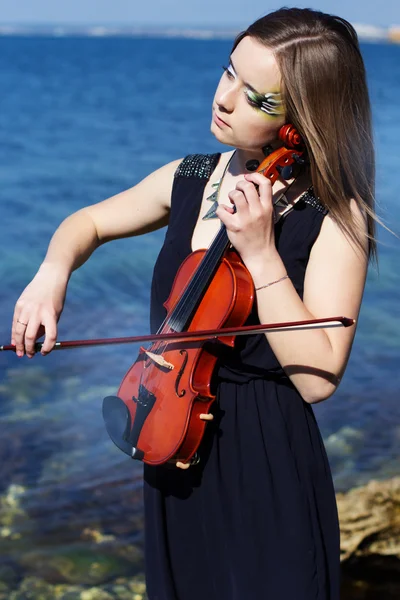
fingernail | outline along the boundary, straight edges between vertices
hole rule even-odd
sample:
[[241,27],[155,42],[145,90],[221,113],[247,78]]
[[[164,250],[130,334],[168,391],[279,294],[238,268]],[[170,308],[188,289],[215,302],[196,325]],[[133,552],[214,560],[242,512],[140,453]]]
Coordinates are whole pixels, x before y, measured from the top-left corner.
[[22,351],[17,351],[17,355],[18,357],[22,357],[23,355]]

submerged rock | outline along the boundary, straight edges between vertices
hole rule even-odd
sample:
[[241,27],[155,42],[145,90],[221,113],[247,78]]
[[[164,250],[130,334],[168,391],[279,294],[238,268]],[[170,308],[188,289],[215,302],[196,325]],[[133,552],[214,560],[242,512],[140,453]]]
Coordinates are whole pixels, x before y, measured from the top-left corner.
[[41,550],[32,551],[22,556],[20,561],[25,570],[53,583],[65,583],[87,585],[97,585],[114,580],[117,576],[128,575],[136,568],[132,562],[120,557],[111,549],[102,552],[96,549],[76,547],[52,548],[51,553]]
[[10,591],[6,586],[2,587],[0,582],[0,600],[147,600],[143,575],[138,575],[130,579],[124,578],[119,578],[113,583],[109,583],[101,586],[91,587],[64,585],[52,585],[42,579],[35,577],[28,577],[22,581],[18,589],[14,591]]
[[112,600],[116,597],[106,591],[101,589],[102,588],[91,588],[87,590],[84,590],[81,594],[81,600]]
[[367,600],[376,598],[388,600],[400,597],[400,476],[386,481],[371,481],[365,486],[353,489],[346,493],[338,493],[337,497],[341,534],[341,557],[344,580],[343,586],[349,593],[343,593],[343,600],[350,598]]
[[371,561],[372,557],[377,556],[392,558],[395,566],[399,560],[397,567],[400,574],[400,476],[386,481],[378,481],[374,480],[365,486],[353,489],[346,493],[337,493],[337,501],[340,521],[341,537],[341,559],[343,563],[356,558]]
[[[54,535],[54,528],[50,529],[52,536],[48,538],[38,526],[24,503],[27,489],[15,485],[9,487],[0,498],[0,551],[9,558],[0,567],[0,600],[131,600],[145,600],[146,596],[143,568],[143,550],[140,538],[133,542],[126,534],[126,529],[140,532],[142,517],[139,507],[129,512],[126,508],[138,505],[140,491],[135,490],[122,494],[120,504],[107,503],[107,486],[102,487],[99,500],[107,507],[104,515],[99,508],[99,516],[80,528],[80,522],[71,527],[68,519],[68,535],[63,538]],[[342,600],[393,600],[400,598],[400,476],[386,481],[371,481],[368,485],[337,494],[341,533],[341,557],[343,572]],[[130,517],[121,523],[121,513]],[[92,494],[99,493],[99,486]]]
[[17,591],[10,592],[9,600],[56,600],[56,596],[54,595],[52,586],[46,582],[35,577],[29,577],[24,580]]

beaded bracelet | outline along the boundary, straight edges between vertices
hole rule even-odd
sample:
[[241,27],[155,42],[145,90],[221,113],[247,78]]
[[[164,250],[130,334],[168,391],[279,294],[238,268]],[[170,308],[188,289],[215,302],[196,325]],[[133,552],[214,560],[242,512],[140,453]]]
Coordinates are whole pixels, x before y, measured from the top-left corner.
[[263,289],[280,282],[290,277],[287,275],[286,275],[275,281],[273,281],[265,285],[255,288],[256,291]]

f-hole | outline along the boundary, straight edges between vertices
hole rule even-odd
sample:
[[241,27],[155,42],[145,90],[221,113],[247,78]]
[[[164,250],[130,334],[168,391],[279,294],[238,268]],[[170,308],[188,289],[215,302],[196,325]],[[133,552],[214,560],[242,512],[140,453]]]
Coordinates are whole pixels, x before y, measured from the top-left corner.
[[186,350],[182,349],[181,351],[180,349],[180,354],[184,356],[183,361],[175,382],[175,390],[176,394],[178,397],[182,397],[186,394],[186,390],[184,389],[183,388],[180,392],[179,389],[179,385],[188,360],[188,354]]

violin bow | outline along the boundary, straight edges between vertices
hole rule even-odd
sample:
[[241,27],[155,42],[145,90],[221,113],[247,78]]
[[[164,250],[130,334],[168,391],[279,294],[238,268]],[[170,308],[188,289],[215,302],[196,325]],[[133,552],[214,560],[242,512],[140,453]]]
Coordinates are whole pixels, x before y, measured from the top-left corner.
[[[163,333],[129,337],[109,338],[104,338],[81,340],[60,341],[55,343],[54,350],[79,348],[84,347],[158,341],[176,342],[185,341],[195,341],[209,339],[217,339],[224,336],[241,335],[252,335],[262,333],[267,333],[323,328],[348,327],[355,324],[355,320],[347,317],[330,317],[325,318],[269,324],[252,325],[237,327],[232,327],[215,330],[192,331],[176,332],[172,331]],[[10,344],[0,346],[0,351],[16,351],[15,345]],[[42,348],[44,342],[36,342],[34,351],[39,352]]]

